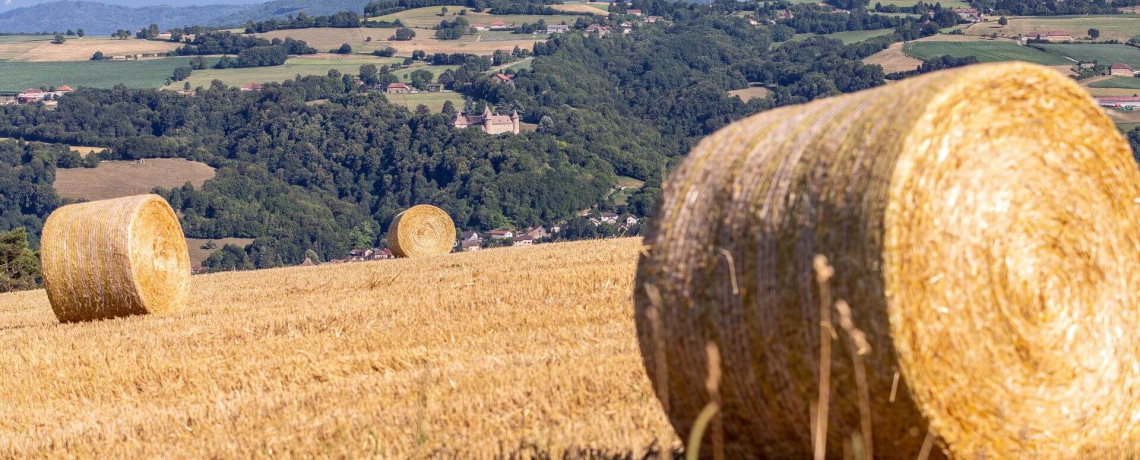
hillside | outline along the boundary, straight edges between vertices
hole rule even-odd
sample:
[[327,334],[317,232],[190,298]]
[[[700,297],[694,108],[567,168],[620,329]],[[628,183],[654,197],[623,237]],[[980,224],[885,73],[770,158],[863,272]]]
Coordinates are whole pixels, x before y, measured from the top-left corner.
[[46,458],[68,455],[97,458],[246,458],[487,457],[528,442],[556,452],[578,446],[637,454],[652,443],[674,447],[677,442],[644,374],[633,325],[631,292],[640,239],[623,239],[490,250],[430,258],[194,276],[189,310],[173,317],[151,316],[63,325],[55,320],[42,290],[0,296],[0,366],[21,378],[0,380],[4,424],[0,432],[0,457]]

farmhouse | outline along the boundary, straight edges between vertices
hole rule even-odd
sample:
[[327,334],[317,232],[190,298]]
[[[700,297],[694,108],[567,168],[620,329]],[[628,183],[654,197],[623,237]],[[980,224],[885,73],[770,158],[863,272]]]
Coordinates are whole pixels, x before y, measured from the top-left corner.
[[1130,77],[1135,75],[1135,71],[1128,65],[1123,63],[1116,63],[1109,67],[1109,75],[1116,76],[1128,76]]
[[1051,31],[1046,33],[1041,33],[1031,37],[1037,40],[1052,42],[1070,42],[1075,40],[1069,32],[1059,31]]
[[1140,108],[1140,97],[1101,97],[1095,99],[1100,106],[1125,109],[1131,109]]
[[978,22],[980,19],[980,15],[978,9],[974,8],[955,8],[950,11],[956,14],[963,19],[969,21],[974,22]]
[[618,216],[616,213],[608,212],[602,212],[599,216],[603,223],[613,224],[617,223]]
[[488,26],[486,24],[478,23],[474,23],[471,27],[476,30],[479,31],[486,31],[490,30]]
[[[500,115],[495,115],[488,105],[481,115],[471,115],[457,114],[450,124],[454,129],[465,129],[471,127],[475,127],[489,134],[501,134],[506,133],[519,134],[520,130],[520,120],[516,110],[510,116]],[[492,237],[495,237],[494,232],[492,232]]]
[[492,78],[494,82],[499,83],[503,83],[514,87],[513,76],[501,73],[496,73]]
[[534,238],[526,234],[513,238],[512,241],[513,245],[518,246],[529,246],[534,244]]
[[42,90],[34,88],[29,88],[22,92],[17,96],[17,100],[22,104],[27,104],[32,102],[36,102],[42,100],[47,94]]
[[394,83],[390,83],[386,88],[386,93],[391,94],[408,94],[412,92],[412,89],[407,84],[400,82],[396,82]]
[[503,30],[512,28],[512,26],[507,24],[503,21],[499,20],[495,20],[490,25],[490,30]]
[[569,31],[569,25],[561,24],[556,25],[547,25],[547,32],[552,34],[557,33],[565,33]]
[[1084,61],[1083,61],[1079,63],[1079,67],[1082,69],[1093,69],[1097,66],[1096,62]]
[[528,230],[523,234],[532,238],[532,239],[537,240],[549,237],[549,234],[543,226],[539,226]]
[[460,246],[461,250],[466,251],[477,251],[482,249],[480,241],[476,240],[468,241],[464,240]]
[[506,239],[514,237],[514,233],[510,230],[494,230],[489,232],[490,237],[493,239]]
[[629,9],[628,11],[627,9],[627,14],[639,16],[642,16],[643,14],[642,10],[638,9]]
[[601,26],[597,24],[589,25],[585,30],[586,34],[597,33],[601,36],[604,36],[610,32],[610,27],[606,26]]
[[257,91],[261,91],[264,89],[264,85],[257,83],[250,83],[240,87],[240,91],[244,92]]
[[473,241],[477,242],[481,240],[481,239],[478,233],[474,231],[464,231],[462,234],[462,241],[464,242]]

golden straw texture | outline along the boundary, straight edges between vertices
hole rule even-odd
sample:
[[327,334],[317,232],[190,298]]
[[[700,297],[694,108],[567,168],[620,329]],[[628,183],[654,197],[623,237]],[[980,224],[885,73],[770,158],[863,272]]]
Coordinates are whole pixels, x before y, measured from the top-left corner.
[[[643,360],[675,428],[683,439],[710,398],[704,384],[709,372],[705,349],[710,341],[720,348],[724,441],[729,458],[811,458],[816,401],[820,398],[821,345],[830,337],[826,457],[842,459],[865,429],[860,413],[868,407],[874,458],[918,459],[929,429],[939,439],[930,457],[978,458],[1101,459],[1136,456],[1140,413],[1140,175],[1126,142],[1081,87],[1053,70],[1029,64],[993,64],[950,70],[906,80],[886,87],[762,113],[729,126],[703,141],[669,179],[647,237],[635,290],[636,317]],[[812,261],[818,253],[830,259],[834,276],[822,287]],[[712,447],[707,435],[702,454]]]
[[188,296],[190,265],[186,242],[176,215],[167,202],[157,195],[136,196],[64,206],[52,213],[45,223],[41,245],[44,280],[49,299],[57,318],[62,322],[102,319],[137,314],[178,312],[185,307]]
[[449,253],[455,244],[456,238],[456,232],[454,223],[448,214],[440,208],[429,205],[416,205],[397,215],[390,225],[387,236],[389,247],[396,257],[416,257],[443,254]]

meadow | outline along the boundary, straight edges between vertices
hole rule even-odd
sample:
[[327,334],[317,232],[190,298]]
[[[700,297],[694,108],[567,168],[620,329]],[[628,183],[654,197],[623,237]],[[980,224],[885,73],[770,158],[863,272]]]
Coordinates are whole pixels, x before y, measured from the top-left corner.
[[464,95],[454,92],[421,92],[413,94],[385,94],[385,97],[391,102],[408,108],[414,110],[420,105],[425,105],[430,111],[435,112],[441,111],[446,101],[451,101],[457,110],[462,110],[464,106]]
[[1002,27],[994,21],[973,24],[964,32],[968,35],[981,35],[988,36],[994,33],[1004,37],[1026,36],[1053,31],[1066,31],[1073,35],[1078,40],[1087,38],[1087,30],[1094,28],[1100,30],[1101,34],[1098,40],[1118,40],[1124,42],[1140,34],[1140,15],[1097,15],[1075,17],[1067,16],[1045,17],[1010,17],[1006,26]]
[[251,68],[212,69],[194,71],[187,80],[172,83],[167,89],[182,89],[187,81],[193,88],[210,86],[212,80],[217,79],[229,86],[240,86],[251,83],[281,82],[288,79],[293,79],[298,75],[326,75],[331,68],[345,74],[359,74],[359,67],[368,64],[373,64],[377,67],[402,63],[402,58],[381,58],[364,55],[353,55],[349,57],[332,56],[298,57],[290,58],[284,65],[278,66]]
[[[502,21],[509,25],[520,25],[524,23],[533,23],[543,19],[547,24],[574,23],[578,17],[577,15],[494,15],[494,11],[478,13],[462,5],[447,5],[448,13],[443,16],[439,15],[442,7],[428,7],[412,9],[368,19],[372,21],[385,21],[392,22],[398,19],[407,27],[418,29],[430,29],[436,26],[443,20],[453,21],[460,17],[465,19],[472,24],[482,23],[488,25],[494,21]],[[458,12],[465,9],[467,10],[466,14],[461,16]],[[434,32],[421,32],[430,34]]]
[[1140,89],[1140,78],[1119,76],[1117,76],[1087,84],[1087,86],[1091,88],[1115,88]]
[[170,188],[179,187],[188,182],[199,188],[205,181],[214,177],[216,171],[206,164],[182,159],[148,159],[141,163],[133,161],[103,161],[95,168],[61,168],[57,170],[54,186],[59,195],[64,198],[95,200],[114,198],[149,193],[156,187]]
[[58,324],[42,290],[0,295],[0,366],[19,378],[1,379],[0,456],[26,458],[491,458],[530,444],[561,458],[562,452],[584,448],[639,457],[653,445],[669,448],[680,446],[645,375],[636,339],[631,295],[641,240],[621,239],[497,249],[425,258],[194,276],[188,310],[173,316],[143,316],[74,324]]
[[188,65],[189,59],[184,57],[136,61],[29,62],[0,61],[0,92],[17,92],[31,87],[68,85],[74,88],[84,87],[109,88],[121,84],[131,88],[158,88],[163,86],[175,68]]
[[180,44],[167,41],[132,39],[120,40],[116,39],[87,37],[83,38],[69,37],[63,44],[54,44],[51,37],[31,38],[36,36],[19,36],[22,40],[0,41],[0,59],[25,62],[62,62],[90,60],[94,53],[99,51],[108,56],[157,53],[164,54],[175,50]]
[[1032,46],[1054,54],[1068,57],[1077,61],[1090,62],[1097,62],[1107,66],[1115,63],[1125,63],[1133,67],[1140,67],[1140,49],[1128,45],[1118,44],[1040,44]]
[[906,43],[901,50],[907,55],[914,58],[926,60],[945,55],[957,57],[974,56],[981,62],[1021,61],[1046,65],[1066,65],[1072,62],[1059,56],[1033,48],[1021,46],[1009,41],[917,41]]
[[440,53],[466,53],[482,55],[488,55],[497,50],[511,51],[516,46],[530,49],[536,41],[545,41],[546,37],[541,35],[537,36],[488,31],[466,36],[457,40],[436,40],[431,30],[416,30],[416,36],[413,40],[403,41],[388,41],[396,30],[385,28],[310,28],[302,29],[280,30],[257,35],[268,39],[289,37],[305,41],[310,45],[321,51],[337,48],[346,43],[357,53],[370,53],[390,46],[396,49],[398,56],[410,56],[414,50],[422,50],[429,54]]

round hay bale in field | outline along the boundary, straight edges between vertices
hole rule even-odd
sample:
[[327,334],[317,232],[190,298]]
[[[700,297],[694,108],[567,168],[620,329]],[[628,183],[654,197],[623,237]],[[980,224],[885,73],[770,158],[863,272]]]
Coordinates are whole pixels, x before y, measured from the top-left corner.
[[425,204],[412,207],[397,215],[390,225],[387,236],[389,246],[393,254],[398,257],[416,257],[443,254],[449,253],[455,244],[456,238],[456,232],[454,223],[448,214],[440,208]]
[[[950,70],[905,80],[890,86],[766,112],[730,125],[701,142],[670,177],[645,240],[646,251],[639,263],[635,301],[639,340],[648,374],[676,430],[685,440],[703,408],[719,397],[722,429],[704,431],[703,455],[722,447],[731,458],[810,458],[824,439],[827,458],[842,458],[858,444],[877,458],[913,459],[932,447],[931,459],[947,453],[956,458],[1127,458],[1136,454],[1140,433],[1140,204],[1140,174],[1124,138],[1080,86],[1051,69],[1028,64],[994,64]],[[710,371],[706,348],[711,342],[719,352],[719,371]],[[812,439],[817,419],[826,437]],[[708,385],[709,375],[719,375],[719,385]]]
[[41,242],[41,254],[45,287],[53,310],[61,322],[103,319],[136,314],[179,312],[184,308],[188,298],[190,265],[186,241],[175,213],[166,201],[157,195],[142,195],[64,206],[52,213],[45,222]]

